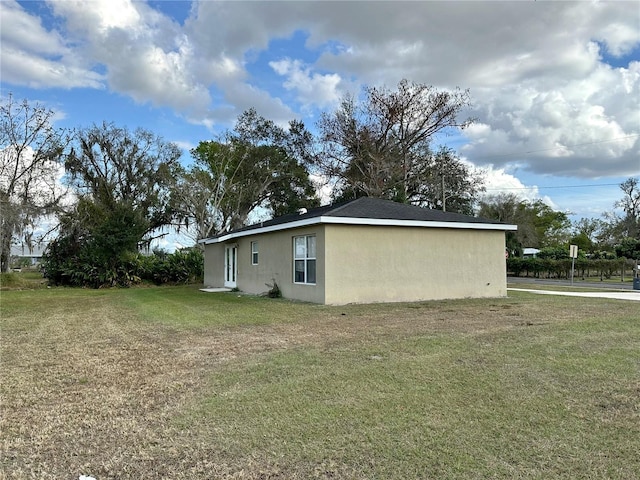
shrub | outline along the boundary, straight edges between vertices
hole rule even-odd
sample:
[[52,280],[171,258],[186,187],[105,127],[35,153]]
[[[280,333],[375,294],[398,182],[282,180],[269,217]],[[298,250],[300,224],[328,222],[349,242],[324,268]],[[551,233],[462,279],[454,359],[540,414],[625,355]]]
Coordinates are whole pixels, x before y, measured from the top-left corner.
[[106,261],[100,261],[100,256],[92,256],[89,249],[80,249],[74,252],[69,243],[57,243],[53,242],[45,255],[43,265],[45,275],[51,284],[96,288],[117,286],[126,287],[145,281],[150,281],[157,284],[172,283],[193,283],[202,281],[204,270],[204,263],[203,252],[197,248],[189,248],[177,251],[172,254],[145,256],[139,253],[127,252]]

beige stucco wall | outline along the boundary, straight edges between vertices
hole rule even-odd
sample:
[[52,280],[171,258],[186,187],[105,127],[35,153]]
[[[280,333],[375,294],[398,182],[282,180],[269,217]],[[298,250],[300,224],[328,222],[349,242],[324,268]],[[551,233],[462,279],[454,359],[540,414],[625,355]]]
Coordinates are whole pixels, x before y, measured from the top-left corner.
[[493,297],[506,296],[505,248],[504,231],[472,230],[430,228],[338,225],[326,225],[325,230],[325,304],[410,301],[474,297]]
[[[412,301],[476,297],[506,297],[505,236],[504,231],[405,227],[336,225],[328,224],[237,238],[228,243],[238,246],[238,264],[237,287],[244,292],[258,294],[266,292],[275,279],[285,298],[329,304]],[[293,236],[316,234],[317,262],[317,285],[299,285],[293,283]],[[224,286],[224,255],[225,243],[205,245],[205,286],[220,287]],[[259,265],[251,265],[251,241],[259,241]]]
[[220,244],[205,244],[204,257],[204,285],[207,287],[212,287],[219,288],[224,287],[224,245]]
[[[270,288],[265,284],[273,284],[274,279],[279,287],[284,298],[288,298],[324,304],[324,226],[318,226],[287,230],[243,237],[232,240],[227,245],[236,244],[238,248],[238,263],[237,288],[246,293],[259,294],[267,292]],[[317,268],[315,285],[293,284],[293,237],[301,235],[316,235],[316,262]],[[225,243],[205,245],[205,269],[204,282],[206,286],[220,287],[224,286],[224,257]],[[258,241],[259,257],[258,265],[252,265],[251,246],[252,241]]]

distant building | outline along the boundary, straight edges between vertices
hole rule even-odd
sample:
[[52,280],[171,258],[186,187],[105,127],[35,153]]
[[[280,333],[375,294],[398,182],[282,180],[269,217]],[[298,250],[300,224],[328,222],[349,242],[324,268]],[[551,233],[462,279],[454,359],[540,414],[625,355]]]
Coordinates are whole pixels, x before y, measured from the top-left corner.
[[26,265],[25,259],[28,260],[30,265],[33,266],[37,265],[42,262],[42,257],[47,245],[37,245],[32,248],[24,245],[12,245],[11,250],[11,265]]
[[540,251],[539,249],[533,248],[524,248],[523,251],[523,257],[526,258],[536,258]]

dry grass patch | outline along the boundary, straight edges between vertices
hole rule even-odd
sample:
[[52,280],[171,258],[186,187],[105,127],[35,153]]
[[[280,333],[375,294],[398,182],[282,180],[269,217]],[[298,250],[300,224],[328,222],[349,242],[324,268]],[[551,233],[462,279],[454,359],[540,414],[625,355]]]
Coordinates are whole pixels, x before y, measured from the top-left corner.
[[625,478],[640,471],[634,452],[640,448],[637,351],[640,347],[637,306],[627,302],[518,294],[506,299],[328,307],[229,294],[202,294],[191,287],[96,291],[55,289],[26,292],[2,292],[1,478],[77,478],[82,473],[99,478],[485,478],[522,478],[575,477],[576,471],[596,476]]

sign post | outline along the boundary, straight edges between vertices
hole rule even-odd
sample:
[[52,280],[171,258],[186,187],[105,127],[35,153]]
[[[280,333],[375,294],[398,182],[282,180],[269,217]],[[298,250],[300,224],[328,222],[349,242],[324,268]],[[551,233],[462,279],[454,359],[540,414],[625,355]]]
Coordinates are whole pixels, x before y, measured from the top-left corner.
[[574,279],[575,259],[577,258],[578,254],[578,246],[576,245],[570,245],[570,257],[572,258],[571,279],[571,284],[573,287]]

